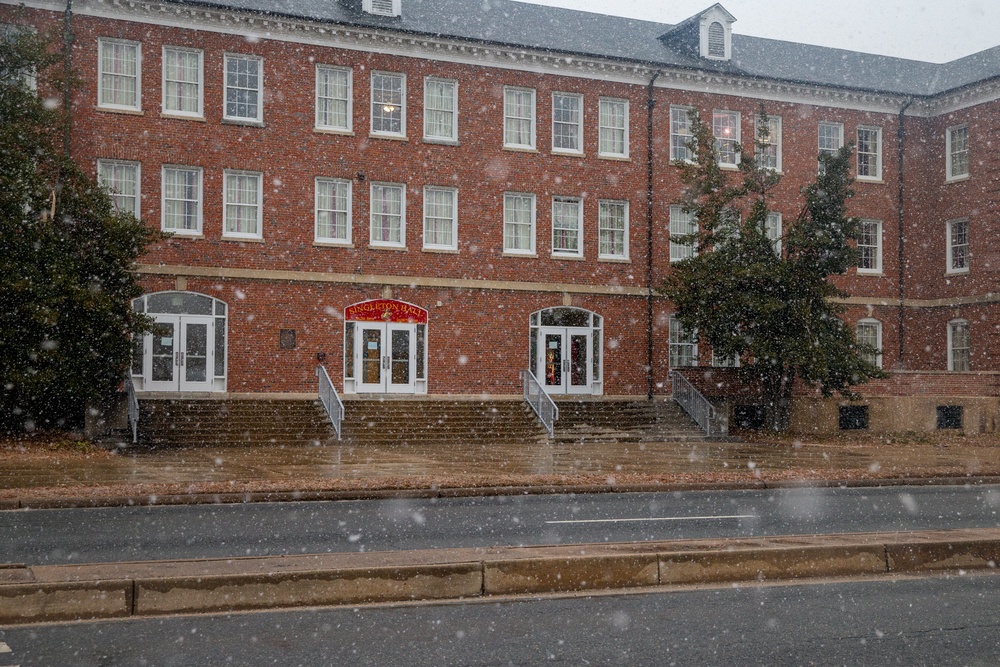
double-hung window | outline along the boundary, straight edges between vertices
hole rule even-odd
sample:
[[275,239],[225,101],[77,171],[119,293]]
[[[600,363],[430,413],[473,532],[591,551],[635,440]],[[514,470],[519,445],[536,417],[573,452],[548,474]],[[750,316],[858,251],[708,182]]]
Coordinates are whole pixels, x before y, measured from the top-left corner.
[[629,259],[629,209],[627,201],[607,200],[599,200],[599,259]]
[[552,94],[552,151],[579,154],[583,152],[582,143],[583,113],[583,95],[556,92]]
[[535,220],[536,216],[535,205],[535,195],[523,193],[504,193],[504,253],[515,254],[535,254]]
[[781,213],[775,212],[769,212],[765,222],[765,232],[767,237],[771,242],[777,256],[781,257],[782,247],[782,217]]
[[[762,153],[757,157],[759,165],[765,168],[780,172],[782,168],[781,135],[782,126],[780,116],[767,116],[767,136],[760,147]],[[756,139],[761,140],[760,131],[765,119],[758,116],[757,121],[758,134]]]
[[350,244],[352,239],[350,218],[352,193],[352,184],[350,180],[338,179],[317,178],[315,182],[315,239],[316,243],[341,244]]
[[683,260],[694,256],[696,251],[696,235],[698,231],[697,221],[694,213],[686,212],[680,205],[672,205],[670,209],[670,261],[674,262]]
[[859,180],[880,180],[882,176],[882,140],[880,127],[860,126],[857,129],[857,176]]
[[504,146],[508,148],[529,149],[535,149],[535,89],[504,87]]
[[958,319],[948,322],[948,371],[967,372],[971,369],[970,327],[967,320]]
[[690,114],[692,110],[688,107],[670,106],[670,161],[680,160],[688,162],[693,161],[694,156],[689,145],[693,138]]
[[557,256],[570,256],[579,257],[583,255],[582,242],[582,200],[578,198],[566,197],[554,197],[552,204],[552,255]]
[[882,325],[880,321],[875,319],[866,318],[858,321],[856,328],[856,339],[859,344],[873,349],[875,351],[867,351],[861,357],[878,368],[882,368]]
[[432,77],[426,77],[424,81],[424,140],[431,141],[455,142],[458,140],[457,125],[458,108],[457,81]]
[[687,331],[676,317],[671,316],[669,320],[669,368],[676,368],[697,366],[697,346],[694,332]]
[[723,110],[715,110],[713,114],[713,131],[718,164],[725,167],[734,167],[738,165],[739,158],[737,147],[740,141],[740,116],[739,112]]
[[[835,156],[843,146],[844,141],[844,129],[841,123],[821,121],[818,126],[818,154],[825,155]],[[822,163],[820,163],[820,170],[822,174]]]
[[353,127],[352,118],[352,72],[350,68],[337,67],[326,65],[316,65],[316,109],[315,128],[326,131],[351,133]]
[[254,172],[227,170],[224,173],[224,216],[223,237],[242,239],[262,239],[262,174]]
[[424,249],[441,250],[457,250],[457,190],[450,188],[427,186],[424,190],[424,221],[423,244]]
[[263,112],[262,97],[263,83],[262,58],[240,54],[225,54],[225,99],[224,120],[259,123],[263,121]]
[[947,273],[964,273],[969,271],[970,262],[969,243],[969,223],[966,219],[947,221]]
[[610,157],[627,158],[629,154],[629,134],[628,113],[629,109],[628,100],[621,99],[601,98],[599,102],[599,155],[603,157]]
[[140,44],[136,42],[101,38],[98,42],[99,55],[98,66],[98,107],[118,110],[141,111],[141,59]]
[[99,183],[110,191],[114,208],[117,213],[129,213],[138,218],[140,217],[140,163],[111,160],[98,160],[98,177]]
[[405,116],[406,81],[405,75],[397,73],[380,72],[376,71],[371,74],[371,135],[403,137],[406,133]]
[[175,166],[163,166],[161,175],[162,211],[162,230],[181,235],[200,235],[202,231],[202,169],[197,167]]
[[882,272],[882,224],[880,220],[860,220],[860,231],[858,239],[858,273],[869,273],[876,274]]
[[957,180],[969,176],[969,137],[967,124],[949,128],[946,133],[946,175],[948,180]]
[[163,46],[163,92],[162,109],[165,114],[195,117],[199,118],[203,116],[203,51],[169,46]]
[[370,242],[372,246],[395,247],[405,247],[405,186],[401,184],[372,183],[370,191]]

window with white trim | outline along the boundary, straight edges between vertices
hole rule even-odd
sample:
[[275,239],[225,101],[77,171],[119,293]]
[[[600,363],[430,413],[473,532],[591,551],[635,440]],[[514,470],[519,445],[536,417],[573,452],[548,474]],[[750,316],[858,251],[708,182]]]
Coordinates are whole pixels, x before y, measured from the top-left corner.
[[948,371],[967,372],[971,370],[971,358],[970,329],[968,321],[961,319],[957,319],[948,322]]
[[427,186],[424,189],[424,218],[423,247],[427,249],[448,250],[457,250],[457,189]]
[[862,354],[862,358],[878,368],[882,368],[882,324],[878,319],[866,318],[858,321],[856,327],[856,339],[859,344],[874,348],[875,352],[870,352]]
[[970,262],[969,243],[969,223],[966,219],[947,221],[947,273],[964,273],[969,271]]
[[98,106],[102,108],[137,111],[141,110],[141,58],[140,43],[113,39],[99,38],[98,43],[99,56],[98,69]]
[[882,273],[882,222],[877,220],[869,220],[865,219],[860,221],[860,228],[857,246],[858,250],[858,273]]
[[599,155],[606,157],[620,157],[624,158],[629,156],[629,132],[628,115],[629,105],[628,100],[607,98],[600,98],[599,103]]
[[669,321],[669,368],[696,367],[698,354],[695,334],[686,330],[675,316],[670,316]]
[[530,149],[535,149],[535,89],[504,87],[504,146],[509,148]]
[[857,179],[862,180],[879,180],[882,176],[882,152],[881,127],[859,126],[857,130]]
[[674,262],[683,260],[692,257],[696,254],[696,235],[698,231],[697,219],[693,213],[684,211],[683,206],[673,205],[670,208],[670,261]]
[[447,141],[454,142],[458,140],[457,128],[458,100],[457,90],[458,84],[455,80],[430,77],[424,77],[424,139],[432,141]]
[[[835,156],[843,146],[844,142],[844,128],[842,123],[821,121],[818,126],[818,154],[825,155]],[[822,173],[822,164],[820,164],[820,173]]]
[[405,74],[374,71],[371,75],[371,134],[385,136],[405,136],[406,131],[405,120],[405,111],[406,83]]
[[[782,170],[782,131],[781,118],[778,116],[767,116],[768,135],[766,139],[766,143],[761,147],[761,154],[757,157],[759,166],[779,172]],[[763,124],[764,118],[758,116],[756,125],[759,130]],[[760,135],[758,131],[756,139],[760,140]]]
[[345,132],[351,132],[353,127],[353,73],[350,68],[338,67],[326,65],[316,65],[316,112],[315,125],[317,129]]
[[552,204],[552,254],[578,257],[583,255],[582,244],[582,200],[578,198],[566,197],[553,197]]
[[609,200],[599,200],[599,259],[629,259],[629,207],[627,201]]
[[692,110],[690,107],[670,106],[670,161],[681,160],[688,162],[693,161],[694,155],[688,144],[693,138],[690,114]]
[[350,216],[352,199],[352,181],[344,179],[315,178],[315,241],[321,243],[350,244],[352,239],[352,233]]
[[139,162],[111,160],[97,160],[98,182],[110,191],[114,208],[117,213],[130,213],[138,219],[140,215],[140,178],[141,168]]
[[163,231],[177,234],[200,235],[202,231],[202,169],[197,167],[173,166],[163,166],[161,174],[162,218],[161,226]]
[[401,16],[401,0],[363,0],[362,7],[363,11],[376,15],[389,16]]
[[969,175],[969,137],[967,124],[946,129],[946,175],[948,180],[955,180],[964,178]]
[[504,252],[512,254],[535,254],[535,227],[536,223],[535,200],[535,195],[523,193],[504,193]]
[[198,117],[203,117],[203,52],[199,50],[168,46],[163,46],[163,90],[162,109],[165,114]]
[[372,246],[395,247],[405,247],[405,186],[401,184],[377,183],[372,183],[370,189],[370,242]]
[[554,92],[552,96],[552,151],[557,152],[564,152],[578,154],[582,153],[583,95]]
[[781,213],[775,212],[769,212],[765,222],[765,232],[767,237],[771,242],[777,256],[781,257],[782,247],[782,217]]
[[231,238],[262,239],[262,173],[256,172],[224,170],[224,214],[223,237]]
[[737,146],[740,141],[740,113],[735,111],[715,110],[713,114],[713,131],[718,162],[719,166],[734,167],[738,165],[739,157],[737,150]]
[[726,36],[724,26],[719,21],[714,21],[708,25],[708,34],[707,57],[717,59],[724,59],[726,54]]
[[226,54],[224,59],[225,63],[225,101],[224,120],[262,122],[263,118],[262,92],[263,84],[262,58],[241,54]]
[[732,368],[740,367],[740,358],[736,355],[729,357],[722,357],[717,355],[715,350],[713,348],[711,358],[711,364],[713,367]]

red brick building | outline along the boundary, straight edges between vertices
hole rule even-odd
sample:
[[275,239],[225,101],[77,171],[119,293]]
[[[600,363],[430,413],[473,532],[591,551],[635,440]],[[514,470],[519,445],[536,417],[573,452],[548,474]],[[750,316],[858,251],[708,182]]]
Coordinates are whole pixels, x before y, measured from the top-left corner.
[[[33,0],[0,6],[0,20],[56,28],[68,21],[79,84],[73,92],[72,154],[115,191],[118,204],[173,236],[153,249],[139,268],[149,294],[136,304],[160,322],[133,365],[139,392],[315,395],[318,358],[343,394],[519,395],[521,370],[530,368],[554,395],[625,396],[668,395],[670,365],[712,367],[712,354],[671,325],[671,304],[651,291],[689,249],[670,239],[693,224],[675,205],[682,191],[677,167],[692,107],[715,128],[725,163],[730,142],[752,138],[761,104],[772,119],[772,165],[783,174],[772,222],[774,234],[798,212],[798,190],[815,178],[818,152],[853,142],[857,149],[852,213],[866,220],[861,265],[841,280],[851,297],[846,318],[862,338],[877,344],[890,379],[862,387],[872,429],[934,429],[942,406],[962,406],[966,431],[993,431],[998,417],[1000,171],[987,156],[1000,114],[1000,48],[938,65],[731,34],[734,18],[719,5],[674,26],[498,0],[485,5],[448,0],[232,1],[78,0],[72,4]],[[837,429],[839,402],[800,399],[794,420],[800,428]],[[691,370],[692,379],[711,387],[714,375]]]

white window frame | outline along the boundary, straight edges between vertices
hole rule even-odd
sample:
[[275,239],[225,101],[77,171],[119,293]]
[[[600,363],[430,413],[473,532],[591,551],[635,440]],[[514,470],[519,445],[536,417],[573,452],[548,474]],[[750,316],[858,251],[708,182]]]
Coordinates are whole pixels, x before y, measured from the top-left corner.
[[[536,196],[530,193],[514,192],[505,192],[503,206],[503,253],[509,255],[519,255],[534,256],[536,252]],[[510,206],[513,201],[522,198],[530,203],[530,219],[527,223],[529,227],[528,236],[529,248],[523,248],[512,247],[507,240],[516,237],[508,235],[508,227],[512,225],[522,226],[526,223],[518,221],[514,222],[509,219]]]
[[[693,240],[689,242],[681,242],[674,239],[698,233],[698,224],[695,215],[684,211],[682,206],[673,204],[670,208],[669,230],[670,234],[670,262],[677,262],[695,256],[697,252],[697,243]],[[686,231],[682,230],[682,225],[686,227]]]
[[[628,260],[630,255],[629,248],[629,231],[630,227],[629,210],[629,202],[625,200],[609,200],[601,199],[598,203],[598,226],[599,230],[598,247],[598,258],[609,260]],[[621,210],[623,229],[618,229],[607,224],[612,220],[610,211],[614,208]],[[606,250],[617,245],[615,237],[621,235],[622,253],[608,252]]]
[[[737,168],[740,161],[740,154],[737,148],[741,140],[741,114],[737,111],[718,109],[713,111],[713,123],[712,127],[719,167]],[[724,161],[722,153],[722,143],[732,144],[731,150],[727,151],[732,153],[733,161]],[[730,136],[720,136],[720,132],[724,133],[725,128],[733,130]],[[723,123],[723,119],[728,119]]]
[[[552,124],[551,128],[552,134],[552,153],[583,155],[583,145],[584,99],[582,94],[559,92],[553,92],[551,97],[552,105]],[[557,98],[567,100],[575,100],[577,105],[575,110],[577,115],[576,122],[557,120],[556,110]],[[556,146],[559,138],[565,138],[576,144],[576,147]],[[572,134],[565,134],[557,133],[557,125],[572,130]]]
[[693,107],[670,105],[670,161],[682,160],[687,163],[691,163],[695,160],[691,150],[687,145],[693,137],[689,115]]
[[[204,177],[202,168],[182,165],[162,165],[161,170],[161,230],[165,232],[183,236],[201,236],[203,227],[203,204],[204,200],[203,187]],[[166,180],[166,173],[169,169],[197,173],[196,226],[190,229],[185,228],[167,227],[167,193],[165,184]],[[179,199],[176,201],[195,201],[188,199]]]
[[[552,201],[551,214],[552,240],[551,253],[553,257],[583,257],[583,201],[580,197],[562,196],[553,196]],[[557,211],[557,205],[575,205],[576,209],[575,222],[575,227],[556,227]],[[575,231],[576,235],[576,248],[557,247],[557,231],[566,231],[571,233]]]
[[[406,184],[381,182],[371,182],[369,190],[369,242],[372,247],[397,248],[406,248]],[[400,194],[400,210],[398,215],[399,241],[376,238],[376,217],[381,216],[394,216],[395,214],[376,211],[375,204],[376,200],[375,193],[377,188],[390,188],[398,190]],[[379,230],[388,229],[391,238],[392,225],[390,220],[388,228],[380,227]]]
[[[857,273],[873,275],[882,274],[883,270],[883,225],[881,220],[869,219],[861,219],[859,222],[860,228],[859,232],[858,245],[859,256],[858,261]],[[865,226],[874,224],[877,228],[875,245],[869,244],[862,244],[862,240],[861,236],[865,233]],[[862,248],[875,248],[874,253],[875,267],[862,267]]]
[[[696,332],[686,332],[680,321],[672,314],[669,318],[668,347],[668,368],[686,368],[698,366],[698,348]],[[685,359],[690,359],[690,363],[676,363]],[[681,350],[685,350],[688,354],[682,354]]]
[[[503,147],[521,150],[535,150],[537,134],[536,130],[537,112],[536,90],[531,88],[504,86],[504,106]],[[530,117],[508,116],[508,103],[511,95],[529,94],[530,98]],[[519,123],[528,122],[529,141],[527,143],[510,140],[511,135],[508,131],[509,122]],[[520,131],[518,127],[518,132],[513,136],[519,138]]]
[[364,12],[375,15],[388,16],[400,16],[401,12],[401,0],[363,0],[362,7]]
[[[316,64],[315,103],[315,129],[330,132],[353,133],[353,70],[348,67],[342,67],[323,64]],[[321,95],[321,73],[333,73],[346,75],[346,97],[342,98]],[[321,106],[321,100],[330,100],[336,102],[343,102],[345,106],[345,123],[341,125],[331,124],[324,122]]]
[[[882,128],[877,126],[861,125],[857,127],[856,135],[857,141],[856,162],[857,180],[866,181],[878,181],[882,180],[883,156]],[[873,133],[875,140],[875,152],[867,151],[863,153],[861,150],[862,146],[861,136],[862,132]],[[862,174],[862,155],[874,156],[876,164],[875,173],[870,173]]]
[[[223,174],[223,215],[222,238],[258,240],[262,239],[263,181],[261,172],[226,169]],[[230,190],[229,185],[230,178],[238,178],[240,177],[248,177],[256,179],[256,201],[252,203],[229,201]],[[230,207],[255,208],[255,231],[232,231],[228,230]]]
[[[968,320],[962,319],[954,319],[948,322],[947,331],[947,359],[948,371],[959,372],[969,372],[971,368],[971,330]],[[959,342],[957,334],[960,329],[964,331],[964,335],[966,347],[956,347]]]
[[[625,99],[601,97],[599,101],[598,126],[598,152],[600,157],[621,158],[628,158],[630,153],[629,120],[629,100]],[[620,106],[622,110],[622,126],[618,127],[605,123],[606,117],[613,114],[606,114],[605,109],[612,106]],[[606,150],[606,147],[615,143],[614,139],[605,140],[610,132],[612,136],[618,132],[622,133],[622,151]]]
[[[162,97],[161,110],[164,115],[192,118],[204,118],[204,55],[203,50],[169,45],[163,45],[162,50],[162,66],[161,91]],[[197,109],[193,111],[186,111],[168,108],[168,97],[167,93],[168,81],[168,52],[193,54],[197,56],[197,82],[183,81],[177,81],[177,85],[195,85],[197,89]]]
[[[264,91],[264,63],[262,57],[240,53],[225,53],[224,57],[223,72],[223,120],[231,122],[249,124],[263,124]],[[246,87],[244,88],[229,84],[229,63],[237,61],[257,61],[257,89]],[[228,113],[230,89],[251,91],[256,90],[256,116],[231,115]]]
[[714,348],[711,353],[711,366],[719,368],[737,368],[741,366],[740,358],[736,356],[729,358],[722,358],[718,357]]
[[[371,100],[370,109],[370,135],[378,137],[406,137],[406,109],[407,87],[406,75],[403,73],[378,70],[373,70],[370,77],[370,94]],[[399,111],[399,132],[381,129],[375,130],[376,115],[376,108],[380,106],[386,114],[393,114],[396,109],[386,110],[397,105],[391,100],[376,99],[377,90],[375,85],[377,76],[399,80],[400,86]],[[391,122],[392,116],[386,116]]]
[[[136,219],[141,219],[141,163],[136,161],[97,159],[97,172],[99,183],[110,191],[115,211],[132,213]],[[104,172],[106,168],[112,169],[121,168],[134,170],[134,195],[121,194],[115,188],[118,179],[114,177],[110,180],[106,178]],[[123,209],[120,205],[119,198],[129,198],[134,199],[132,209]]]
[[[141,42],[108,38],[98,38],[98,107],[104,109],[130,111],[141,111],[142,105],[142,88],[141,84],[142,74],[142,63]],[[121,74],[104,71],[104,56],[105,48],[115,46],[129,48],[133,48],[135,52],[135,75]],[[108,91],[104,81],[105,75],[110,77],[133,78],[135,82],[135,97],[134,104],[123,104],[105,101],[105,95]]]
[[857,321],[855,332],[856,340],[860,343],[864,343],[861,339],[861,329],[865,327],[874,327],[875,339],[874,347],[879,351],[872,358],[865,355],[865,359],[874,365],[879,368],[883,368],[883,361],[882,322],[874,318],[864,318]]
[[[844,144],[844,127],[843,123],[831,121],[821,121],[818,123],[817,136],[817,145],[818,155],[823,154],[836,155]],[[837,146],[824,146],[824,139],[828,139],[831,137],[823,133],[824,128],[835,131],[833,137]],[[818,168],[820,173],[822,173],[822,163],[818,163]]]
[[[758,156],[758,163],[766,168],[779,173],[782,173],[782,121],[780,116],[767,116],[769,127],[769,134],[767,142],[768,147],[774,147],[775,155],[774,157],[775,165],[763,164],[764,155]],[[763,123],[764,118],[757,116],[755,124],[755,130],[760,128]],[[755,135],[755,140],[759,139],[759,135]]]
[[765,222],[765,233],[767,237],[771,242],[777,256],[781,258],[782,250],[782,240],[783,222],[781,212],[768,212]]
[[[969,251],[970,231],[970,225],[968,218],[954,219],[946,222],[946,274],[959,274],[968,273],[970,264],[971,255]],[[965,244],[955,244],[955,228],[960,225],[964,225],[965,229]],[[964,247],[964,266],[960,267],[956,267],[956,258],[955,247]]]
[[[352,181],[347,179],[316,177],[314,189],[315,211],[314,238],[316,243],[327,245],[351,246],[352,242],[352,202],[353,198]],[[333,185],[333,203],[337,200],[336,187],[346,187],[346,210],[342,211],[336,208],[320,209],[320,191],[321,185]],[[328,213],[335,218],[337,214],[343,214],[345,218],[345,233],[343,237],[321,235],[320,230],[321,217],[323,213]]]
[[[457,143],[458,139],[458,89],[459,85],[457,80],[437,77],[424,77],[424,124],[423,137],[424,141],[439,143]],[[430,107],[430,97],[429,88],[430,84],[451,86],[452,95],[451,108],[447,109],[438,109]],[[443,114],[450,114],[451,121],[449,134],[431,134],[431,112]]]
[[[423,192],[423,249],[431,250],[457,251],[458,247],[457,233],[458,229],[458,192],[456,188],[436,186],[425,186]],[[439,220],[449,220],[451,243],[433,243],[428,241],[429,233],[428,224],[432,218]],[[439,215],[431,216],[429,193],[447,193],[451,195],[451,216],[447,217]]]
[[[946,181],[955,181],[967,179],[970,173],[969,150],[969,129],[968,124],[963,124],[947,128],[946,133]],[[964,154],[964,165],[965,169],[961,172],[956,172],[955,160],[956,154]],[[956,151],[955,144],[955,134],[960,131],[964,131],[964,149],[960,147]]]

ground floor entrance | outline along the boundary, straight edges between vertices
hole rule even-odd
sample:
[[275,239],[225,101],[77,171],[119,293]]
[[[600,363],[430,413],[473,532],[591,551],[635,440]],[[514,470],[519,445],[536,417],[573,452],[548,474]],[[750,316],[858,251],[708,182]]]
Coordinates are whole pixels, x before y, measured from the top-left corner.
[[355,304],[345,309],[344,393],[419,394],[426,393],[427,311],[412,304],[390,299],[378,299]]
[[563,328],[541,327],[539,333],[541,343],[536,368],[536,376],[541,380],[546,391],[555,394],[592,394],[593,366],[591,361],[592,339],[592,330],[583,328]]

